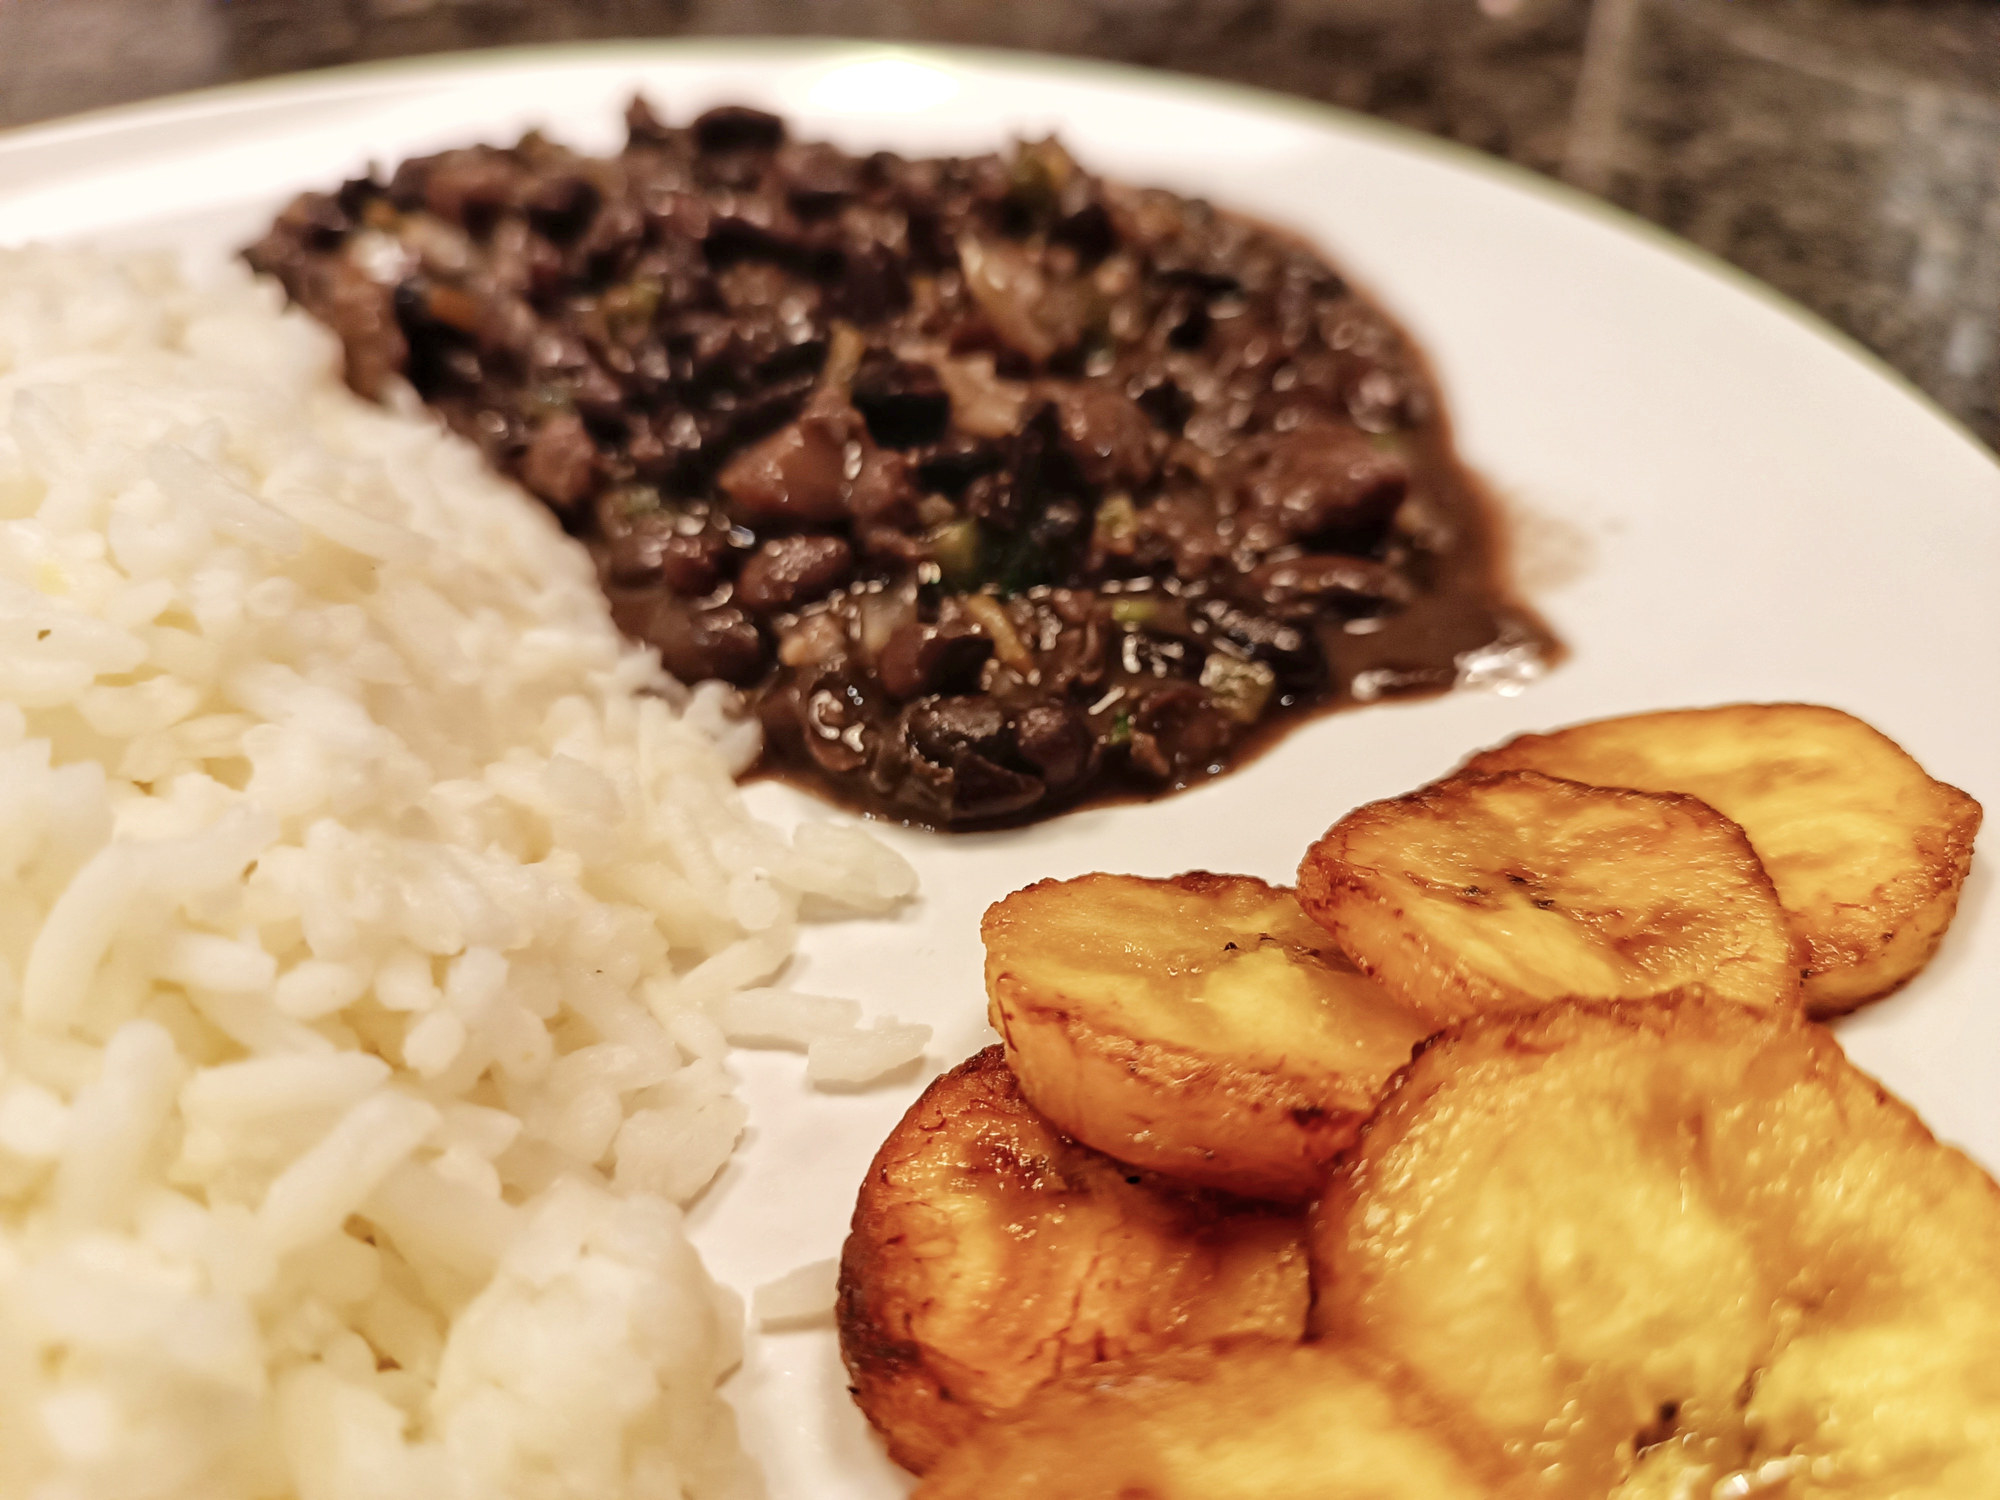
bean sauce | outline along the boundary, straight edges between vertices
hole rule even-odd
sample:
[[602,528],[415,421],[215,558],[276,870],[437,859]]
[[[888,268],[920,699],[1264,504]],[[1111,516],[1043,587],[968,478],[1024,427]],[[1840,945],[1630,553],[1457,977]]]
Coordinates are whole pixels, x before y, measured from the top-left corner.
[[974,158],[914,160],[794,141],[778,117],[729,106],[672,129],[635,101],[620,155],[591,159],[531,133],[514,146],[455,149],[294,201],[247,257],[341,337],[350,385],[377,398],[402,379],[590,548],[618,625],[683,679],[719,678],[744,688],[766,730],[766,766],[855,807],[920,826],[969,828],[1029,821],[1089,800],[1178,789],[1218,774],[1314,711],[1538,671],[1557,655],[1548,631],[1500,586],[1488,508],[1454,456],[1434,386],[1406,336],[1298,238],[1184,197],[1096,178],[1051,140]]

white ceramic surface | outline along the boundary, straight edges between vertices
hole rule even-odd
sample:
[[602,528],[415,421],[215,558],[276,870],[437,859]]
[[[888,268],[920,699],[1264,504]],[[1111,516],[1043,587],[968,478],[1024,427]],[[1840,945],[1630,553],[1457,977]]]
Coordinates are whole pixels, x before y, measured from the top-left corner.
[[[718,1277],[742,1290],[837,1252],[858,1181],[874,1147],[929,1075],[984,1044],[977,919],[988,902],[1032,879],[1102,868],[1161,874],[1199,866],[1286,879],[1309,839],[1356,802],[1405,790],[1508,734],[1621,711],[1737,700],[1805,699],[1843,706],[1878,724],[1940,775],[2000,809],[2000,470],[1984,451],[1886,372],[1789,306],[1684,247],[1544,182],[1423,139],[1286,100],[1168,77],[991,54],[908,52],[853,45],[632,45],[403,64],[231,89],[0,136],[0,243],[33,238],[174,246],[210,264],[250,238],[289,193],[417,152],[537,125],[586,148],[615,147],[620,106],[638,88],[676,121],[726,99],[778,108],[808,134],[919,153],[981,149],[1053,128],[1096,169],[1197,193],[1306,230],[1402,318],[1434,356],[1467,455],[1515,511],[1530,594],[1574,651],[1566,666],[1518,697],[1468,695],[1334,716],[1296,735],[1244,773],[1160,804],[1081,812],[1026,832],[946,839],[888,830],[922,872],[924,899],[899,919],[813,930],[797,982],[937,1027],[924,1074],[859,1095],[810,1094],[793,1054],[742,1056],[752,1135],[695,1215],[696,1235]],[[1840,1027],[1846,1046],[1951,1140],[2000,1166],[2000,907],[1989,862],[1975,869],[1958,922],[1935,964],[1902,994]],[[847,1400],[830,1330],[757,1337],[732,1391],[777,1500],[873,1500],[907,1488]],[[752,795],[772,817],[798,817],[803,799],[766,786]]]

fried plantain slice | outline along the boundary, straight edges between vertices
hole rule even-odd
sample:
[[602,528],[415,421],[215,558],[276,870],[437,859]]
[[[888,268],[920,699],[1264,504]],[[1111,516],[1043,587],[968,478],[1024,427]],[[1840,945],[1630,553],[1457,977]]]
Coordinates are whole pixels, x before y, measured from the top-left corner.
[[1596,785],[1693,794],[1741,826],[1764,865],[1802,943],[1804,1003],[1816,1018],[1839,1014],[1899,988],[1929,960],[1956,910],[1982,814],[1974,798],[1929,776],[1899,745],[1859,719],[1830,707],[1787,703],[1654,712],[1582,724],[1547,734],[1525,735],[1471,758],[1464,770],[1481,774],[1525,769]]
[[1767,1008],[1795,1009],[1800,999],[1795,942],[1770,880],[1738,827],[1694,797],[1592,787],[1531,772],[1453,776],[1409,795],[1356,808],[1309,849],[1300,870],[1299,900],[1358,966],[1406,1004],[1444,1021],[1484,1013],[1530,1010],[1559,999],[1634,999],[1669,994],[1709,997]]
[[1236,1342],[1219,1347],[1181,1350],[1046,1387],[1016,1412],[984,1424],[948,1455],[916,1491],[917,1500],[1348,1500],[1495,1500],[1508,1491],[1496,1452],[1478,1452],[1396,1374],[1327,1346]]
[[1201,1185],[1272,1200],[1304,1200],[1314,1195],[1388,1078],[1432,1027],[1357,972],[1288,892],[1249,877],[1196,872],[1165,880],[1103,874],[1035,884],[996,903],[983,919],[990,1017],[1028,1100],[1060,1129],[1113,1157]]
[[1956,1500],[2000,1489],[2000,1189],[1973,1162],[1935,1141],[1914,1114],[1848,1063],[1829,1033],[1796,1017],[1683,1000],[1643,1004],[1558,1006],[1531,1017],[1482,1017],[1429,1043],[1388,1095],[1314,1213],[1315,1328],[1399,1362],[1440,1402],[1540,1471],[1538,1494],[1561,1500],[1664,1500],[1671,1496],[1782,1496],[1786,1500]]
[[1108,1360],[1239,1332],[1295,1339],[1302,1335],[1308,1295],[1302,1218],[1296,1213],[1175,1187],[1067,1140],[1028,1108],[996,1045],[934,1081],[884,1143],[864,1182],[842,1259],[838,1305],[840,1340],[858,1404],[887,1439],[892,1458],[921,1473],[982,1416],[1010,1408],[1056,1376]]

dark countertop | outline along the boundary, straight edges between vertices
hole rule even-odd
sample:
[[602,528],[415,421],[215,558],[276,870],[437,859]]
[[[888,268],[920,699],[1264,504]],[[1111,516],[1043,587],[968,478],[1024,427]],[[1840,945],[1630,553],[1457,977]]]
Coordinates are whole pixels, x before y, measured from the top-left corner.
[[1243,81],[1352,107],[1508,157],[1629,207],[1752,272],[1873,348],[1993,445],[2000,448],[2000,8],[1985,0],[0,0],[0,125],[212,83],[375,58],[488,45],[601,37],[804,33],[1007,46],[1128,61]]

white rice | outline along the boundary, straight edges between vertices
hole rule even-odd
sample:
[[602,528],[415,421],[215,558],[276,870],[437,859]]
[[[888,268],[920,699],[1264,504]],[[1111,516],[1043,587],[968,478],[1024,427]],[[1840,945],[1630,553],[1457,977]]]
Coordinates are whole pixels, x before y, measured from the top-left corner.
[[802,897],[882,911],[912,891],[908,866],[851,827],[808,825],[789,841],[746,816],[731,779],[757,752],[720,691],[683,692],[615,636],[581,549],[429,421],[362,405],[337,385],[332,341],[239,273],[196,291],[165,263],[0,251],[0,1495],[37,1500],[480,1500],[753,1495],[758,1485],[714,1387],[736,1358],[741,1309],[710,1282],[683,1236],[680,1208],[724,1163],[744,1122],[724,1069],[725,1035],[808,1047],[815,1077],[862,1080],[921,1051],[922,1028],[860,1025],[859,1007],[764,988],[790,957]]

